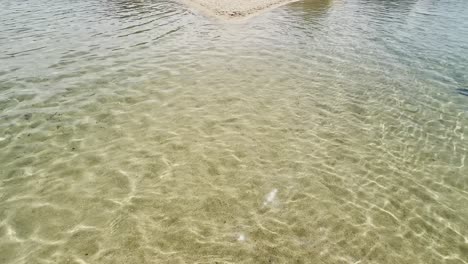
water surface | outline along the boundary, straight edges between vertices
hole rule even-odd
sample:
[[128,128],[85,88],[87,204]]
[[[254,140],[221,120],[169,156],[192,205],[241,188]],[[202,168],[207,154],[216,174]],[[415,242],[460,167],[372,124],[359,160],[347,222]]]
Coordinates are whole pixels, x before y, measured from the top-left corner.
[[219,23],[175,1],[75,0],[0,0],[0,263],[412,263],[468,263],[468,111],[468,96],[462,92],[468,88],[468,2],[464,0],[307,0],[284,6],[240,24]]

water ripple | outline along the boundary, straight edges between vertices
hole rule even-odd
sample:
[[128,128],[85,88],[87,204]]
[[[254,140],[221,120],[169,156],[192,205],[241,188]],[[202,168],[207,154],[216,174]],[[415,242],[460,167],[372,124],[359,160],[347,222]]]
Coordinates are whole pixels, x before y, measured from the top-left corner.
[[467,103],[466,91],[468,39],[466,1],[380,0],[302,0],[237,24],[214,21],[176,1],[139,1],[117,0],[53,1],[2,1],[0,11],[0,149],[0,263],[66,263],[290,263],[468,263],[468,230]]

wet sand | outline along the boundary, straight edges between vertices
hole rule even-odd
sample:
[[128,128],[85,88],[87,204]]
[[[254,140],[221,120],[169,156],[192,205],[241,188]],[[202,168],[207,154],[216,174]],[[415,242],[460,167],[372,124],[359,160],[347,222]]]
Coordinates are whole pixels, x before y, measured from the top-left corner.
[[195,7],[207,14],[224,20],[241,20],[249,18],[255,16],[264,12],[289,3],[299,1],[297,0],[184,0],[187,4]]

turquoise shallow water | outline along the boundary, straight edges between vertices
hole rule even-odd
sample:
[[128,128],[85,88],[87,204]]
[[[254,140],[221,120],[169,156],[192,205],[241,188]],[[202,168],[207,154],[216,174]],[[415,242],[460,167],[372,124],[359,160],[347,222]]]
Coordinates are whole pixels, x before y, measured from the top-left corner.
[[208,18],[176,1],[100,1],[96,0],[18,1],[0,0],[0,263],[452,263],[468,263],[468,130],[468,98],[463,91],[468,88],[468,2],[463,0],[347,0],[306,0],[287,5],[242,23],[224,23]]

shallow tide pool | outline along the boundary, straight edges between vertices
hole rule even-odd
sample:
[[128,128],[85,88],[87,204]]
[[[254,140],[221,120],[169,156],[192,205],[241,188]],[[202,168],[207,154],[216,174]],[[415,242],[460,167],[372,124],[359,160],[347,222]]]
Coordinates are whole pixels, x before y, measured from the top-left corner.
[[239,24],[213,20],[177,1],[138,0],[24,0],[0,0],[0,263],[295,263],[468,264],[468,0],[305,0],[284,6]]

